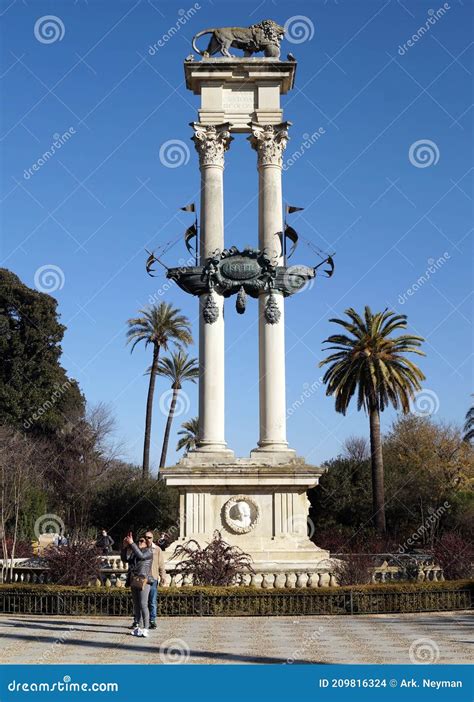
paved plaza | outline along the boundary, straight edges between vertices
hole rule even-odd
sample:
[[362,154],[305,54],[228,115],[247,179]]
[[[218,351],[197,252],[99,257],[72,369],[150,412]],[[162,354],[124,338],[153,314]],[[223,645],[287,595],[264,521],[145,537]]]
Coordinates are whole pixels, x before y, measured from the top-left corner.
[[2,663],[56,664],[185,663],[199,664],[246,663],[264,664],[303,663],[409,664],[415,662],[434,662],[444,664],[469,664],[473,658],[472,614],[465,612],[445,613],[349,616],[268,617],[166,618],[159,619],[157,631],[150,631],[149,638],[136,639],[127,631],[128,619],[96,617],[87,618],[13,615],[0,615],[0,643],[2,651]]

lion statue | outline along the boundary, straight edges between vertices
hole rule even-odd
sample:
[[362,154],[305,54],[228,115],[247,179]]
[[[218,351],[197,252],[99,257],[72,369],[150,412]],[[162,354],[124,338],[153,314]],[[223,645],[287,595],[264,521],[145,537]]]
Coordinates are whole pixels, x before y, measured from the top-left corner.
[[[197,53],[206,58],[219,52],[226,57],[232,57],[229,51],[231,47],[242,49],[245,56],[250,56],[254,53],[264,52],[265,57],[280,58],[280,43],[284,35],[284,28],[269,19],[246,28],[240,27],[227,27],[207,29],[198,33],[193,37],[192,46]],[[196,45],[196,40],[206,34],[212,34],[206,51],[200,51]]]

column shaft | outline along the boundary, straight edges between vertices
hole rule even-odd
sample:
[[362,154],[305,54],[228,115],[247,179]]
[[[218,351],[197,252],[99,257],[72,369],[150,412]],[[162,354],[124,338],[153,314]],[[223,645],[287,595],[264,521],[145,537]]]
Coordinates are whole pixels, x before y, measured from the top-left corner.
[[[226,447],[225,436],[225,389],[224,366],[224,300],[222,296],[213,291],[212,297],[217,313],[215,320],[210,323],[205,321],[204,309],[209,298],[207,293],[201,296],[199,302],[199,436],[196,451],[212,454],[233,455]],[[224,248],[223,189],[224,153],[231,141],[228,125],[201,125],[194,122],[193,127],[195,131],[194,141],[200,158],[201,183],[200,232],[200,264],[203,265],[206,260],[216,249],[220,250]]]
[[[288,448],[286,437],[285,341],[284,316],[284,297],[277,291],[272,293],[265,291],[259,297],[259,400],[260,434],[257,451],[280,454],[283,460],[294,456],[294,451]],[[282,155],[288,136],[288,123],[269,126],[253,125],[250,140],[258,154],[259,188],[259,248],[267,253],[278,265],[282,265],[281,248],[279,236],[283,230],[282,205]],[[280,317],[278,323],[270,324],[264,316],[268,298],[271,294],[278,306]]]
[[[275,324],[269,324],[265,318],[265,307],[270,293],[264,292],[259,297],[259,389],[260,435],[258,444],[259,448],[279,451],[287,449],[286,430],[285,346],[284,311],[284,299],[280,293],[273,293],[281,314],[279,322]],[[278,257],[278,265],[283,265],[280,255],[281,247],[277,233],[283,231],[282,212],[282,195],[281,172],[279,166],[269,164],[259,166],[259,248],[266,251],[270,257]]]

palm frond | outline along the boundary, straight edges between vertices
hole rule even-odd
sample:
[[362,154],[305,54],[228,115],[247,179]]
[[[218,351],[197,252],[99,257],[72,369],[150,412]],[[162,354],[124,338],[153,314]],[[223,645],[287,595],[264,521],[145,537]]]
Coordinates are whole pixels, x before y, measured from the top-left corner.
[[345,312],[349,319],[331,319],[331,321],[341,326],[352,335],[336,334],[329,336],[323,343],[328,345],[325,350],[334,352],[319,362],[319,367],[327,366],[323,379],[327,386],[326,394],[335,397],[336,410],[345,414],[353,396],[357,394],[357,409],[375,407],[382,411],[390,404],[395,408],[401,407],[403,413],[410,412],[410,401],[426,377],[414,362],[404,356],[408,353],[424,356],[424,352],[419,348],[425,339],[419,336],[406,333],[393,338],[392,333],[407,328],[407,315],[401,315],[387,309],[382,312],[373,313],[369,306],[365,306],[363,317],[352,308],[348,308]]

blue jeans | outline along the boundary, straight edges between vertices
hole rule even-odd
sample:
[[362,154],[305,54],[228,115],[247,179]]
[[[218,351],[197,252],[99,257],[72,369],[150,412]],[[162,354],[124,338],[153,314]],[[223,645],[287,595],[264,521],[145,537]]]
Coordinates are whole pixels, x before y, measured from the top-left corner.
[[148,599],[148,606],[150,614],[150,620],[152,621],[156,620],[157,614],[157,593],[158,581],[154,579],[151,583],[150,588]]

